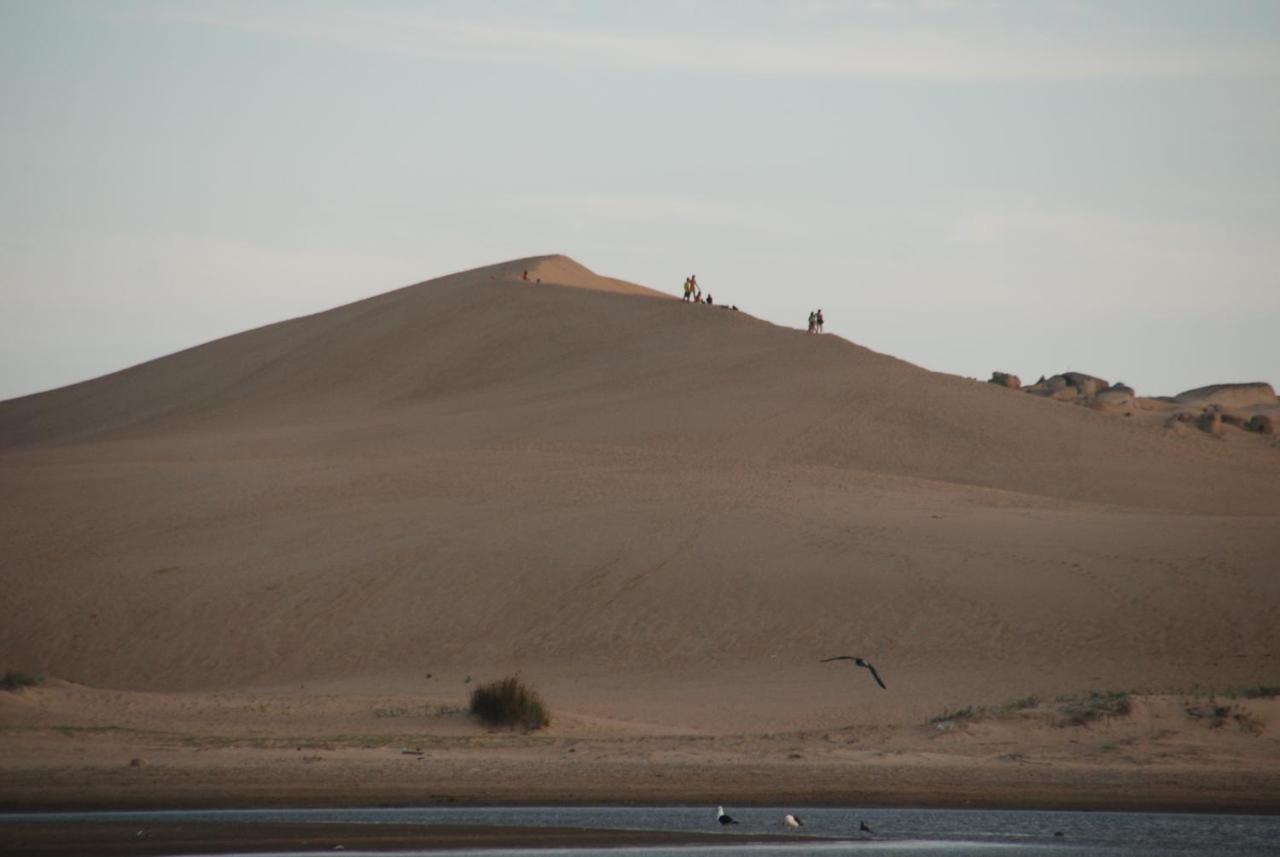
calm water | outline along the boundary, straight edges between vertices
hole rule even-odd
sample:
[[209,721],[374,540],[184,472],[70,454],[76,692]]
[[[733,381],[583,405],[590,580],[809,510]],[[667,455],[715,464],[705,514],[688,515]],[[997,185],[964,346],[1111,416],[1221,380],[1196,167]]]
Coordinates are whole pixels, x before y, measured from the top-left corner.
[[[1032,853],[1062,857],[1103,857],[1173,855],[1214,855],[1218,857],[1257,857],[1280,854],[1280,817],[1266,816],[954,810],[751,808],[725,807],[741,823],[731,831],[783,833],[782,816],[791,811],[804,821],[803,833],[832,839],[830,843],[761,844],[663,848],[575,849],[537,849],[538,855],[670,855],[674,857],[797,857],[811,853],[831,857],[862,854],[995,856]],[[713,808],[509,807],[497,808],[352,809],[348,810],[248,810],[0,814],[0,842],[5,821],[41,821],[130,820],[140,824],[167,821],[311,821],[537,826],[694,831],[720,831]],[[494,855],[535,853],[529,850],[474,850],[449,853]],[[859,833],[859,822],[865,822],[875,833]]]

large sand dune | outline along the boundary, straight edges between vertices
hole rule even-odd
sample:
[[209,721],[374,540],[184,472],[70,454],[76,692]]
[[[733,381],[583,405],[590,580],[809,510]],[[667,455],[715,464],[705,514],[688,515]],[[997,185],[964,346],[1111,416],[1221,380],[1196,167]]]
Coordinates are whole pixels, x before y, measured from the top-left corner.
[[[170,692],[330,683],[460,701],[465,679],[521,669],[580,727],[764,732],[919,721],[948,707],[1103,687],[1158,691],[1273,682],[1280,676],[1280,456],[1273,447],[1186,436],[917,367],[829,335],[818,337],[595,275],[565,257],[538,257],[447,276],[336,309],[246,332],[74,386],[0,403],[0,586],[6,594],[0,665],[98,687]],[[880,692],[865,673],[817,659],[846,652],[872,658],[890,687]]]

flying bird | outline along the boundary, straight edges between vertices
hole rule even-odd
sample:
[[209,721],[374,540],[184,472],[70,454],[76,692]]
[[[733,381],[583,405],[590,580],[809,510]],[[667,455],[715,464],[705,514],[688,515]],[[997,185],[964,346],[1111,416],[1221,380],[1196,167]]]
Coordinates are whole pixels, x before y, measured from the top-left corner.
[[803,826],[802,820],[798,817],[792,814],[786,814],[783,820],[784,826],[789,829],[797,829]]
[[837,656],[823,659],[819,662],[827,662],[839,660],[848,660],[853,662],[856,666],[868,669],[876,682],[881,688],[887,690],[886,686],[873,665],[860,657],[848,656]]
[[721,825],[731,825],[738,824],[740,823],[730,816],[726,814],[722,806],[718,806],[718,820]]

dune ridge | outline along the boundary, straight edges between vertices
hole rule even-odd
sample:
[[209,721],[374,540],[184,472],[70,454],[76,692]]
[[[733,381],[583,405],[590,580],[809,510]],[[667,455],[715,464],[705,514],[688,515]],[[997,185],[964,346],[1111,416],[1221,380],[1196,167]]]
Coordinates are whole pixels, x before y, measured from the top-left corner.
[[[636,302],[632,297],[660,293],[595,275],[563,256],[520,260],[439,278],[317,314],[235,335],[81,384],[4,403],[0,410],[0,449],[287,426],[398,424],[406,436],[431,419],[474,420],[468,443],[481,431],[489,442],[577,441],[679,451],[693,445],[704,458],[827,466],[940,480],[1065,499],[1202,511],[1276,512],[1277,495],[1251,455],[1187,445],[1167,447],[1149,433],[1029,401],[1013,402],[972,381],[933,373],[831,336],[813,338],[720,308],[679,306],[674,300]],[[518,281],[521,269],[548,274],[542,286]],[[491,420],[494,410],[517,419]]]

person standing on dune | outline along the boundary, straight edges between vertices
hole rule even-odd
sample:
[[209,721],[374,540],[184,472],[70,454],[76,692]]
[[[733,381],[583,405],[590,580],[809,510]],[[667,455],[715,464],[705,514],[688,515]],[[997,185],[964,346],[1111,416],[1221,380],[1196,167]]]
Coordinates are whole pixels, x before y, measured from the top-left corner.
[[822,309],[818,309],[816,312],[815,319],[816,332],[820,334],[823,333],[824,318]]
[[808,318],[808,325],[807,332],[811,334],[815,333],[816,327],[816,312],[810,311]]

